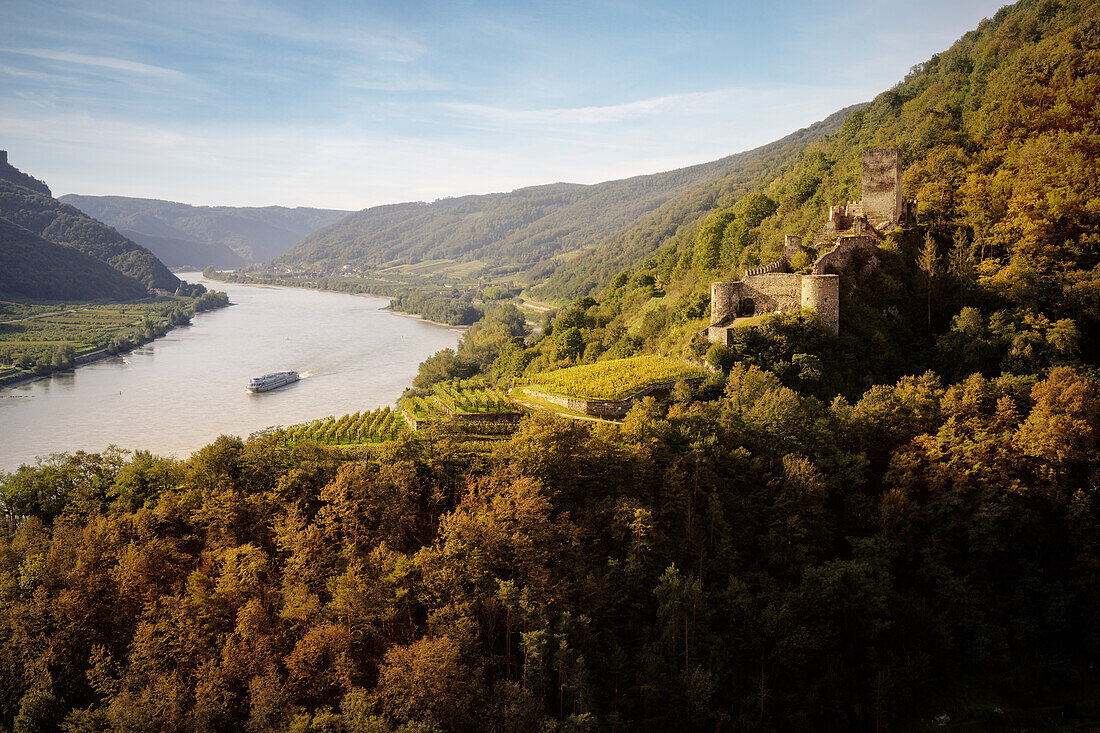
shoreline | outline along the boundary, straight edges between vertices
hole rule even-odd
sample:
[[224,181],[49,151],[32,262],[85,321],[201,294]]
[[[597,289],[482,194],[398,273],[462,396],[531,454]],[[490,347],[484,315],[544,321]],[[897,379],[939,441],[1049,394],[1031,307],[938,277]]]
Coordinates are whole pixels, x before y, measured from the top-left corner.
[[[131,352],[138,347],[136,346],[124,352],[110,353],[104,349],[86,354],[75,358],[72,368],[61,369],[42,375],[29,375],[7,382],[0,383],[0,391],[45,379],[51,378],[55,375],[73,373],[80,367],[112,357]],[[154,339],[145,344],[153,343]]]
[[[7,381],[0,377],[0,395],[5,390],[53,377],[56,374],[74,373],[79,368],[103,360],[112,356],[119,356],[133,351],[143,346],[154,343],[178,328],[192,325],[188,323],[174,326],[167,329],[165,333],[141,344],[137,344],[124,351],[111,353],[104,349],[88,353],[74,358],[74,362],[71,368],[56,370],[43,375],[32,374]],[[219,307],[193,314],[193,317],[220,309]],[[227,303],[224,307],[228,308],[235,304]]]
[[[463,333],[471,327],[468,325],[456,325],[444,323],[427,319],[420,315],[413,313],[409,313],[393,310],[387,306],[381,310],[387,310],[391,313],[398,316],[417,319],[423,322],[439,326],[458,333]],[[381,296],[369,296],[372,297],[383,297]],[[337,291],[328,291],[332,293]]]
[[390,306],[396,296],[371,293],[350,293],[346,291],[319,288],[302,285],[273,284],[269,283],[250,283],[220,280],[216,278],[208,277],[207,280],[224,284],[232,284],[256,287],[284,287],[347,295],[385,299],[390,303],[380,309],[399,316],[419,319],[423,322],[442,327],[462,334],[471,326],[449,324],[428,319],[419,314],[393,310]]

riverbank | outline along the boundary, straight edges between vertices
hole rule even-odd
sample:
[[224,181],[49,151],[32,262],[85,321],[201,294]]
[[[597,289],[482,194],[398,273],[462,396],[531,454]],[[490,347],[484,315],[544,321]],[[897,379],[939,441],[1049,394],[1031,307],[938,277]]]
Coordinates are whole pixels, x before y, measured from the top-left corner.
[[[422,322],[442,327],[457,333],[463,333],[471,327],[468,325],[456,325],[427,319],[420,315],[415,313],[410,313],[394,310],[387,306],[384,310],[399,316],[416,319]],[[370,296],[373,297],[386,297],[384,296]],[[330,293],[335,291],[326,291]]]
[[53,377],[54,375],[74,372],[78,367],[97,362],[112,356],[128,352],[111,352],[103,349],[74,358],[73,368],[59,369],[49,373],[41,375],[36,374],[10,375],[6,377],[0,377],[0,390],[5,388],[14,387]]
[[[365,412],[393,404],[416,376],[420,362],[442,349],[453,348],[461,336],[457,332],[412,318],[398,318],[379,308],[385,302],[302,288],[265,288],[206,284],[227,291],[234,307],[218,309],[117,360],[104,358],[55,379],[39,380],[0,392],[0,422],[4,427],[4,440],[0,442],[0,471],[10,471],[56,451],[100,451],[110,445],[184,457],[222,434],[244,437],[274,426],[307,423],[321,416]],[[250,377],[281,370],[299,371],[301,380],[280,390],[251,395],[245,388]]]
[[[181,305],[180,300],[170,295],[168,300],[145,303],[149,308],[133,310],[144,302],[90,305],[38,314],[6,321],[4,325],[21,324],[19,331],[11,334],[9,339],[0,339],[1,358],[10,361],[13,366],[0,375],[0,390],[36,382],[56,374],[71,373],[77,368],[115,355],[128,353],[141,346],[162,338],[180,326],[189,325],[196,315],[232,305],[224,294],[211,298],[207,292]],[[61,365],[51,368],[51,361],[57,365],[57,354],[61,354]],[[94,349],[82,354],[74,354],[75,349]],[[93,347],[110,342],[107,346]]]
[[[346,287],[349,281],[344,278],[333,276],[328,277],[322,276],[307,278],[254,277],[235,275],[209,269],[202,273],[202,277],[215,283],[244,285],[254,287],[281,287],[385,299],[390,302],[385,309],[398,315],[418,318],[423,322],[462,332],[466,330],[471,324],[462,325],[426,318],[418,311],[410,312],[394,309],[394,302],[424,286],[424,283],[404,282],[387,282],[383,288],[389,292],[378,292],[345,287],[325,287],[324,282],[335,282]],[[218,277],[229,274],[228,278]]]

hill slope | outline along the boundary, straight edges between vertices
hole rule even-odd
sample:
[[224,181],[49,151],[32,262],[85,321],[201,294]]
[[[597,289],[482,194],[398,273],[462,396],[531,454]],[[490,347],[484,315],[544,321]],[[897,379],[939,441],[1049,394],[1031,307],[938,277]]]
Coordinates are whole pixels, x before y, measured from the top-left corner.
[[96,218],[120,229],[131,230],[146,235],[210,244],[222,244],[228,246],[247,262],[267,262],[282,254],[295,243],[315,230],[333,223],[347,215],[348,211],[302,207],[290,208],[277,206],[263,207],[196,206],[169,201],[115,196],[88,196],[69,194],[58,199]]
[[591,185],[558,183],[521,189],[512,192],[442,199],[431,203],[407,203],[367,208],[308,236],[277,260],[278,264],[310,270],[333,270],[345,265],[370,270],[434,260],[450,260],[484,265],[485,274],[498,277],[515,275],[520,280],[541,280],[554,271],[571,269],[568,258],[632,224],[704,182],[741,173],[755,179],[759,162],[775,153],[820,137],[840,125],[844,115],[839,114],[769,145],[712,162],[666,172]]
[[221,269],[233,269],[247,265],[245,259],[224,244],[215,244],[176,238],[151,235],[128,229],[119,229],[120,233],[136,243],[148,249],[169,268],[181,268],[186,267],[201,270],[209,266]]
[[[677,351],[698,358],[711,346],[697,336],[708,322],[711,281],[739,279],[746,269],[776,260],[785,234],[800,235],[807,244],[826,219],[828,206],[860,199],[861,152],[869,148],[900,148],[904,171],[904,198],[918,201],[918,223],[888,236],[880,252],[881,268],[842,272],[839,340],[815,339],[807,322],[789,314],[758,329],[743,329],[723,359],[771,367],[793,386],[812,387],[828,398],[841,391],[855,397],[870,385],[933,368],[950,380],[976,373],[1027,377],[1064,364],[1094,371],[1100,363],[1100,136],[1100,7],[1094,2],[1023,1],[983,22],[948,49],[916,67],[901,83],[879,95],[869,107],[851,113],[836,132],[808,144],[761,176],[749,192],[724,183],[683,214],[666,223],[655,214],[588,260],[579,257],[574,281],[563,277],[562,290],[599,290],[615,252],[637,239],[658,251],[612,278],[597,300],[582,300],[551,325],[554,334],[508,362],[529,369],[636,353]],[[811,354],[824,368],[794,365]]]
[[10,164],[7,159],[7,151],[0,150],[0,180],[5,180],[44,195],[47,196],[52,196],[50,189],[44,182],[29,175],[19,170]]
[[150,251],[124,237],[114,229],[88,216],[74,207],[62,203],[45,193],[30,189],[5,179],[0,179],[0,215],[48,241],[71,246],[110,265],[122,273],[135,279],[147,286],[174,291],[181,282]]
[[5,219],[0,217],[0,296],[11,296],[56,300],[129,300],[143,297],[148,293],[145,286],[95,258],[71,247],[50,242]]

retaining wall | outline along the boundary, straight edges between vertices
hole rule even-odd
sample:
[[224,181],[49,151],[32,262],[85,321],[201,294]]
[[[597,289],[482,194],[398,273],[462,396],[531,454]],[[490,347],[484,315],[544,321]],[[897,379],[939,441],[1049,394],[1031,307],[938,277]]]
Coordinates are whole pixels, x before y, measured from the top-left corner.
[[531,393],[539,398],[573,411],[606,419],[619,419],[625,416],[635,401],[657,392],[670,391],[677,381],[684,381],[691,385],[696,386],[704,381],[706,377],[693,377],[682,380],[677,380],[651,385],[629,397],[617,401],[586,399],[556,395],[533,389],[529,389]]

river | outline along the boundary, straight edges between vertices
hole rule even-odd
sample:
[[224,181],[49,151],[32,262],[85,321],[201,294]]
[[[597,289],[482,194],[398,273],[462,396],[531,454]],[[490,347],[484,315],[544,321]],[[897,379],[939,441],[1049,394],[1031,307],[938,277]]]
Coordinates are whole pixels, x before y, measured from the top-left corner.
[[[229,293],[232,306],[196,315],[189,326],[180,327],[138,349],[35,382],[0,390],[0,470],[9,471],[53,452],[99,451],[110,445],[184,457],[223,434],[245,436],[264,428],[392,405],[415,376],[419,363],[436,351],[457,345],[458,332],[384,310],[386,299],[304,289],[240,285],[205,281],[199,273],[180,273],[181,278]],[[280,370],[296,370],[303,376],[299,382],[267,393],[251,394],[244,389],[249,378]]]

